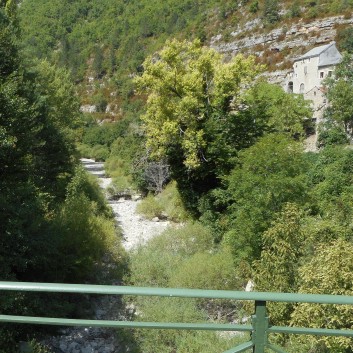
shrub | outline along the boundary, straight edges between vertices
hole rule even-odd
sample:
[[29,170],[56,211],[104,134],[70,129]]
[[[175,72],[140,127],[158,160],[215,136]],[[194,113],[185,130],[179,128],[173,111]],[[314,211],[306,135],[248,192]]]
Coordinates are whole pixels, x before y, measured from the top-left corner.
[[102,194],[100,193],[98,185],[92,183],[92,179],[87,177],[87,175],[80,167],[76,172],[75,176],[68,187],[67,196],[64,204],[60,207],[60,211],[53,221],[52,232],[56,237],[52,240],[56,245],[58,256],[56,266],[54,261],[53,270],[57,270],[58,280],[64,282],[78,282],[87,281],[87,279],[94,279],[95,272],[99,267],[102,262],[104,257],[108,255],[111,259],[118,267],[122,265],[125,260],[125,253],[121,245],[118,241],[114,221],[112,218],[111,210],[107,208]]
[[137,206],[137,211],[149,219],[156,217],[160,217],[167,216],[169,220],[176,222],[182,222],[190,219],[190,216],[184,207],[178,190],[176,186],[176,182],[174,181],[169,183],[165,189],[158,195],[154,197],[151,193]]
[[193,288],[221,290],[231,290],[240,289],[239,282],[236,273],[231,252],[227,250],[224,250],[213,253],[207,252],[197,253],[190,258],[185,260],[180,264],[170,280],[171,287]]
[[138,213],[142,214],[142,215],[148,219],[151,219],[155,217],[161,217],[163,212],[163,208],[152,194],[150,194],[138,204],[136,209]]
[[104,161],[108,158],[110,153],[108,148],[106,146],[100,145],[96,145],[91,149],[92,157],[97,161]]
[[78,143],[76,147],[79,153],[80,157],[88,158],[92,158],[93,156],[92,149],[89,145],[82,143]]
[[[237,279],[234,273],[233,263],[231,254],[227,250],[213,251],[213,237],[209,230],[198,223],[188,223],[181,229],[169,229],[159,236],[152,239],[145,246],[138,249],[132,254],[130,266],[131,272],[130,280],[134,285],[143,286],[158,286],[169,287],[173,286],[224,289],[232,289],[237,288]],[[222,337],[215,333],[193,331],[161,330],[136,330],[135,335],[142,351],[146,353],[165,353],[214,352],[216,348],[222,351],[238,343],[239,338],[232,339]],[[208,310],[216,309],[217,313],[221,313],[224,303],[215,303],[205,300],[177,298],[138,297],[135,302],[137,309],[137,320],[167,322],[205,322],[210,314]],[[239,340],[246,340],[242,336]],[[202,307],[207,308],[206,312]],[[213,316],[217,319],[217,315]]]
[[[240,338],[231,339],[227,338],[223,338],[215,332],[168,330],[137,330],[135,333],[136,338],[139,342],[141,350],[146,353],[213,353],[217,350],[222,351],[237,344]],[[144,298],[139,303],[139,308],[143,314],[142,318],[143,320],[163,322],[206,322],[206,313],[198,310],[195,299],[169,298],[152,298],[148,299]],[[138,320],[142,319],[138,317]]]
[[209,230],[198,223],[189,223],[179,229],[168,229],[160,235],[150,240],[145,246],[138,249],[131,257],[131,276],[130,280],[137,285],[167,286],[170,278],[180,262],[198,252],[203,252],[212,248],[213,244],[212,235]]
[[182,222],[188,220],[190,217],[184,206],[178,190],[176,182],[172,180],[172,182],[168,184],[161,194],[158,195],[157,199],[164,211],[167,215],[170,220],[177,222]]

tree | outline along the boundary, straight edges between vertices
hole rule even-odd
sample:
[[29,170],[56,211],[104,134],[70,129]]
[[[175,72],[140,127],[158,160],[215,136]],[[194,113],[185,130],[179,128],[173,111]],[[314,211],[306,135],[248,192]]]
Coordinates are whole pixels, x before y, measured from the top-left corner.
[[238,56],[228,63],[223,63],[220,55],[213,50],[201,46],[200,41],[188,42],[173,41],[167,42],[164,49],[157,55],[148,57],[144,63],[144,71],[141,77],[135,79],[140,92],[148,94],[147,110],[142,119],[145,124],[147,146],[151,151],[151,157],[157,159],[166,158],[171,168],[172,177],[176,179],[184,200],[190,207],[196,209],[198,197],[218,184],[217,176],[230,169],[234,162],[233,157],[241,147],[248,145],[252,128],[245,128],[253,124],[254,119],[246,120],[237,116],[238,106],[244,93],[259,71],[252,57],[246,58]]
[[241,112],[241,114],[246,114],[261,120],[264,125],[263,129],[268,131],[287,132],[296,137],[303,136],[304,132],[304,127],[310,119],[312,115],[312,112],[309,101],[305,100],[302,95],[290,94],[286,93],[282,88],[277,85],[270,84],[265,81],[261,80],[259,82],[249,89],[245,96],[244,105],[248,108]]
[[147,163],[144,173],[144,175],[146,179],[148,184],[148,188],[149,188],[157,193],[158,193],[162,192],[163,188],[163,187],[167,182],[169,179],[170,174],[169,171],[169,165],[162,161],[157,161],[159,162],[151,162]]
[[240,153],[239,160],[239,166],[235,168],[227,179],[228,185],[226,190],[228,223],[228,230],[225,236],[225,241],[231,245],[237,261],[250,261],[260,258],[263,243],[262,235],[270,226],[275,216],[287,202],[303,205],[308,200],[308,192],[305,173],[307,169],[307,164],[305,160],[301,144],[292,140],[288,135],[280,134],[269,134],[259,139],[257,143]]
[[328,79],[326,83],[328,88],[327,96],[330,104],[325,113],[327,119],[332,121],[344,128],[345,132],[352,136],[353,122],[353,55],[345,54],[342,61],[336,69],[334,78]]
[[[262,235],[263,248],[260,259],[253,262],[254,270],[254,277],[255,289],[258,291],[283,292],[297,292],[298,286],[298,274],[299,260],[303,253],[303,249],[304,235],[301,228],[301,221],[303,214],[297,205],[288,203],[283,208],[269,229]],[[288,324],[293,307],[292,303],[278,303],[274,304],[270,303],[269,308],[271,324],[278,325]]]
[[318,213],[324,218],[336,220],[338,223],[349,227],[353,212],[353,199],[352,195],[353,183],[353,151],[349,149],[345,149],[340,146],[328,146],[319,155],[316,162],[313,165],[309,174],[311,186],[310,188],[312,197],[315,200]]
[[[311,260],[299,269],[299,274],[302,282],[298,291],[302,293],[344,295],[353,295],[353,247],[351,242],[340,238],[328,244],[324,243],[320,244],[316,249],[315,254]],[[352,329],[352,311],[351,306],[345,305],[327,305],[303,303],[297,305],[293,314],[291,324],[295,326],[328,328],[333,329]],[[313,337],[309,339],[318,347],[323,345],[325,349],[321,351],[338,352],[350,352],[353,348],[352,339],[343,337],[328,337],[316,338]],[[305,341],[309,340],[306,336]]]
[[263,15],[264,21],[268,23],[269,24],[273,24],[279,21],[280,17],[279,12],[279,4],[278,0],[265,0],[264,5],[263,11]]
[[142,76],[137,78],[136,82],[141,92],[148,93],[147,112],[142,118],[146,125],[147,142],[153,154],[159,157],[166,155],[170,146],[179,145],[184,156],[183,161],[186,167],[190,169],[195,169],[208,160],[204,152],[208,142],[205,137],[205,124],[210,118],[212,114],[225,115],[234,109],[242,93],[242,88],[247,84],[251,83],[258,71],[253,58],[246,59],[240,56],[227,64],[222,63],[221,56],[213,50],[202,47],[199,41],[189,42],[179,42],[175,40],[166,43],[165,47],[157,56],[147,58],[144,64],[144,72]]

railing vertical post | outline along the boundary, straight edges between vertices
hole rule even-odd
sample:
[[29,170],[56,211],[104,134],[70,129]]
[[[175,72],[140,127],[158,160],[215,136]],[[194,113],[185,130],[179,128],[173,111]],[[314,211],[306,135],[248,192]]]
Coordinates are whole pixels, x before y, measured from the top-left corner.
[[267,342],[267,338],[268,332],[267,334],[268,324],[268,318],[266,314],[266,301],[255,301],[255,313],[252,317],[252,327],[253,325],[252,341],[254,345],[253,349],[253,353],[264,353]]

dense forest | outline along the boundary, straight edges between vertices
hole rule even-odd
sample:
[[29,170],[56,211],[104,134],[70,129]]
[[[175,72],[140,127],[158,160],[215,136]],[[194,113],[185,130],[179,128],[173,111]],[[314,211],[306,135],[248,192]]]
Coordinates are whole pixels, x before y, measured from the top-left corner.
[[[301,96],[284,92],[281,87],[268,83],[263,75],[268,69],[258,57],[242,54],[227,59],[207,45],[212,35],[220,31],[226,36],[229,26],[260,18],[264,30],[285,25],[299,18],[304,20],[336,14],[352,16],[353,2],[348,0],[323,1],[229,0],[169,1],[159,2],[111,0],[91,1],[23,0],[18,7],[15,0],[0,0],[0,188],[1,192],[0,265],[1,280],[83,283],[108,283],[110,279],[99,277],[106,255],[117,266],[112,276],[132,285],[190,288],[242,290],[250,280],[256,291],[296,292],[353,295],[353,151],[351,147],[353,120],[353,56],[352,27],[341,28],[336,39],[344,57],[334,76],[325,81],[325,93],[330,103],[319,131],[317,152],[305,152],[303,142],[312,128],[310,103]],[[119,230],[95,180],[87,175],[79,163],[79,156],[105,161],[105,169],[113,179],[110,195],[141,193],[144,197],[138,208],[146,218],[165,217],[184,226],[176,230],[168,230],[127,256],[115,238]],[[138,320],[179,321],[238,321],[250,314],[253,308],[224,301],[171,300],[139,298],[133,303],[143,315]],[[247,337],[224,337],[213,333],[136,330],[133,334],[137,344],[134,351],[144,353],[220,351]],[[282,305],[268,305],[272,324],[352,329],[352,309],[345,306]],[[0,297],[2,312],[54,315],[59,311],[64,315],[85,316],[83,297],[51,297],[15,294]],[[353,341],[348,338],[321,337],[291,338],[281,335],[270,338],[286,347],[287,352],[353,352]],[[0,331],[0,352],[13,352],[19,339],[35,336],[34,327],[1,326]],[[111,100],[120,108],[120,116],[101,122]],[[93,114],[80,112],[80,106],[92,102],[97,109]]]
[[[67,71],[63,68],[57,69],[47,61],[37,61],[25,62],[19,50],[19,30],[15,3],[1,1],[0,6],[0,131],[1,189],[0,208],[1,225],[0,232],[0,266],[1,280],[75,283],[105,281],[96,277],[105,254],[117,264],[116,273],[121,276],[125,261],[124,251],[115,240],[115,227],[112,214],[100,192],[96,181],[88,176],[78,162],[78,158],[74,145],[78,128],[82,123],[74,86]],[[49,297],[42,295],[1,293],[0,304],[2,313],[33,315],[37,313],[53,315],[59,311],[64,315],[78,314],[77,302],[84,303],[82,298],[65,296]],[[17,352],[15,342],[26,337],[34,328],[0,325],[0,352]]]

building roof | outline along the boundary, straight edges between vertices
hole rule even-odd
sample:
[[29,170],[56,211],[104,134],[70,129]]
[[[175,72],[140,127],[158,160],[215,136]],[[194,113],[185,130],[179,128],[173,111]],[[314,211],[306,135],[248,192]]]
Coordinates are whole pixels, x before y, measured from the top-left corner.
[[[335,45],[335,42],[331,42],[331,43],[317,47],[314,48],[307,52],[307,53],[296,59],[293,61],[297,61],[310,58],[313,57],[320,56],[320,59],[319,66],[323,66],[334,65],[338,64],[341,61],[342,57],[340,53],[338,51]],[[325,52],[332,47],[334,47],[332,52],[328,53],[325,54],[327,55],[321,55]]]
[[334,44],[335,44],[334,42],[329,44],[328,44],[317,47],[314,48],[309,51],[300,57],[295,60],[295,61],[304,59],[309,58],[316,56],[318,56]]

